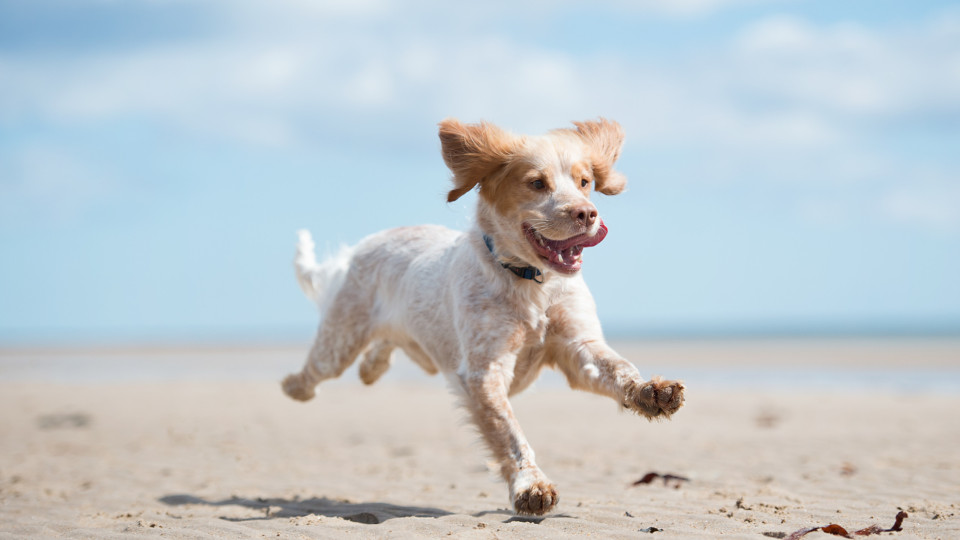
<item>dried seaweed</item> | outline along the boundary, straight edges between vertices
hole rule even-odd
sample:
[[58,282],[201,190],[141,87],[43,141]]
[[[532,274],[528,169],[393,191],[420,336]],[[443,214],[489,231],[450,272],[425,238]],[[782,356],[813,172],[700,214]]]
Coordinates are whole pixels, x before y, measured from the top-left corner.
[[85,413],[80,412],[76,413],[52,414],[40,415],[36,420],[37,427],[42,430],[60,429],[85,428],[89,427],[92,420],[91,416]]
[[767,429],[776,427],[776,426],[781,420],[780,416],[776,414],[766,412],[758,415],[755,419],[755,421],[758,427]]
[[857,467],[850,463],[846,462],[842,466],[839,474],[845,476],[851,476],[857,472]]
[[840,525],[834,524],[823,526],[811,527],[798,530],[786,537],[786,540],[797,540],[805,535],[818,530],[830,534],[847,538],[853,538],[857,536],[864,536],[875,535],[886,532],[897,532],[902,531],[902,521],[909,516],[905,511],[901,511],[896,515],[894,525],[888,529],[882,529],[877,525],[873,525],[850,533]]
[[649,472],[641,478],[633,483],[632,486],[636,486],[644,484],[649,484],[660,477],[663,480],[664,486],[669,487],[672,485],[677,490],[683,482],[688,482],[689,478],[671,474],[662,474],[654,472]]

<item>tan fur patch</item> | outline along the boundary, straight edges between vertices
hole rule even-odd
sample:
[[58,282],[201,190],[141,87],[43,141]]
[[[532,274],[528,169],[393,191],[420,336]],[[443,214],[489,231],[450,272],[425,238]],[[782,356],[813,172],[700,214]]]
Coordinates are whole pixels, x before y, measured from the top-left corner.
[[612,168],[618,159],[624,138],[623,130],[618,123],[601,118],[597,121],[573,122],[577,128],[575,132],[591,147],[591,158],[596,186],[596,190],[607,195],[615,195],[620,193],[626,188],[626,178]]
[[448,203],[456,200],[499,169],[512,159],[519,143],[518,138],[491,124],[486,123],[466,125],[454,119],[446,119],[439,124],[439,134],[444,161],[454,174],[454,188],[448,193]]

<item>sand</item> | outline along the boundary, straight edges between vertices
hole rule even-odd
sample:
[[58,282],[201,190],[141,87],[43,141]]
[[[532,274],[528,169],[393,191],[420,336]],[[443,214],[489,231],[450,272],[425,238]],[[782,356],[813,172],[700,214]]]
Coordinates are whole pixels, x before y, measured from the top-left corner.
[[[837,523],[852,531],[875,523],[889,528],[899,508],[910,514],[896,538],[960,538],[960,343],[954,342],[707,342],[622,345],[649,372],[685,375],[688,403],[670,422],[653,423],[620,411],[609,399],[568,390],[554,375],[514,399],[515,410],[537,454],[538,463],[560,488],[560,506],[546,518],[516,518],[508,508],[506,485],[497,478],[476,435],[441,382],[401,365],[372,388],[363,386],[351,370],[343,379],[321,386],[313,402],[296,403],[283,396],[276,381],[298,367],[303,348],[133,351],[6,350],[0,354],[0,538],[97,538],[161,536],[179,538],[437,538],[781,538],[800,528]],[[687,477],[678,487],[658,481],[636,487],[631,484],[650,472]],[[805,539],[835,538],[816,531]]]

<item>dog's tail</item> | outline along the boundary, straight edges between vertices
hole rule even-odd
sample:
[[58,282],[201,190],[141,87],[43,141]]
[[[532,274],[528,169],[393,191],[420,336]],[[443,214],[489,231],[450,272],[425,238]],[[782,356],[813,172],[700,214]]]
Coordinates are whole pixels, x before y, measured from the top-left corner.
[[318,304],[321,312],[325,311],[325,307],[340,289],[346,275],[352,250],[348,248],[342,248],[338,254],[322,263],[318,263],[315,257],[315,244],[309,231],[301,228],[298,232],[298,240],[294,263],[298,283],[306,296]]

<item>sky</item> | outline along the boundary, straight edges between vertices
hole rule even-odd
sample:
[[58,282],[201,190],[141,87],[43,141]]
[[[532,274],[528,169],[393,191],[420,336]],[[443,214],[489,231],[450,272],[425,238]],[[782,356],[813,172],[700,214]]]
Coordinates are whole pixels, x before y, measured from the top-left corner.
[[815,334],[960,334],[960,10],[954,2],[874,0],[747,0],[462,2],[173,0],[90,0],[27,2],[0,0],[0,344],[300,340],[313,334],[317,313],[296,286],[291,264],[296,229],[311,228],[323,254],[384,228],[425,223],[469,228],[476,194],[446,204],[449,175],[440,157],[436,123],[450,116],[466,122],[490,121],[516,133],[538,133],[602,116],[621,122],[627,137],[618,169],[630,179],[626,193],[594,198],[611,232],[603,244],[587,251],[583,271],[608,334],[624,336]]

